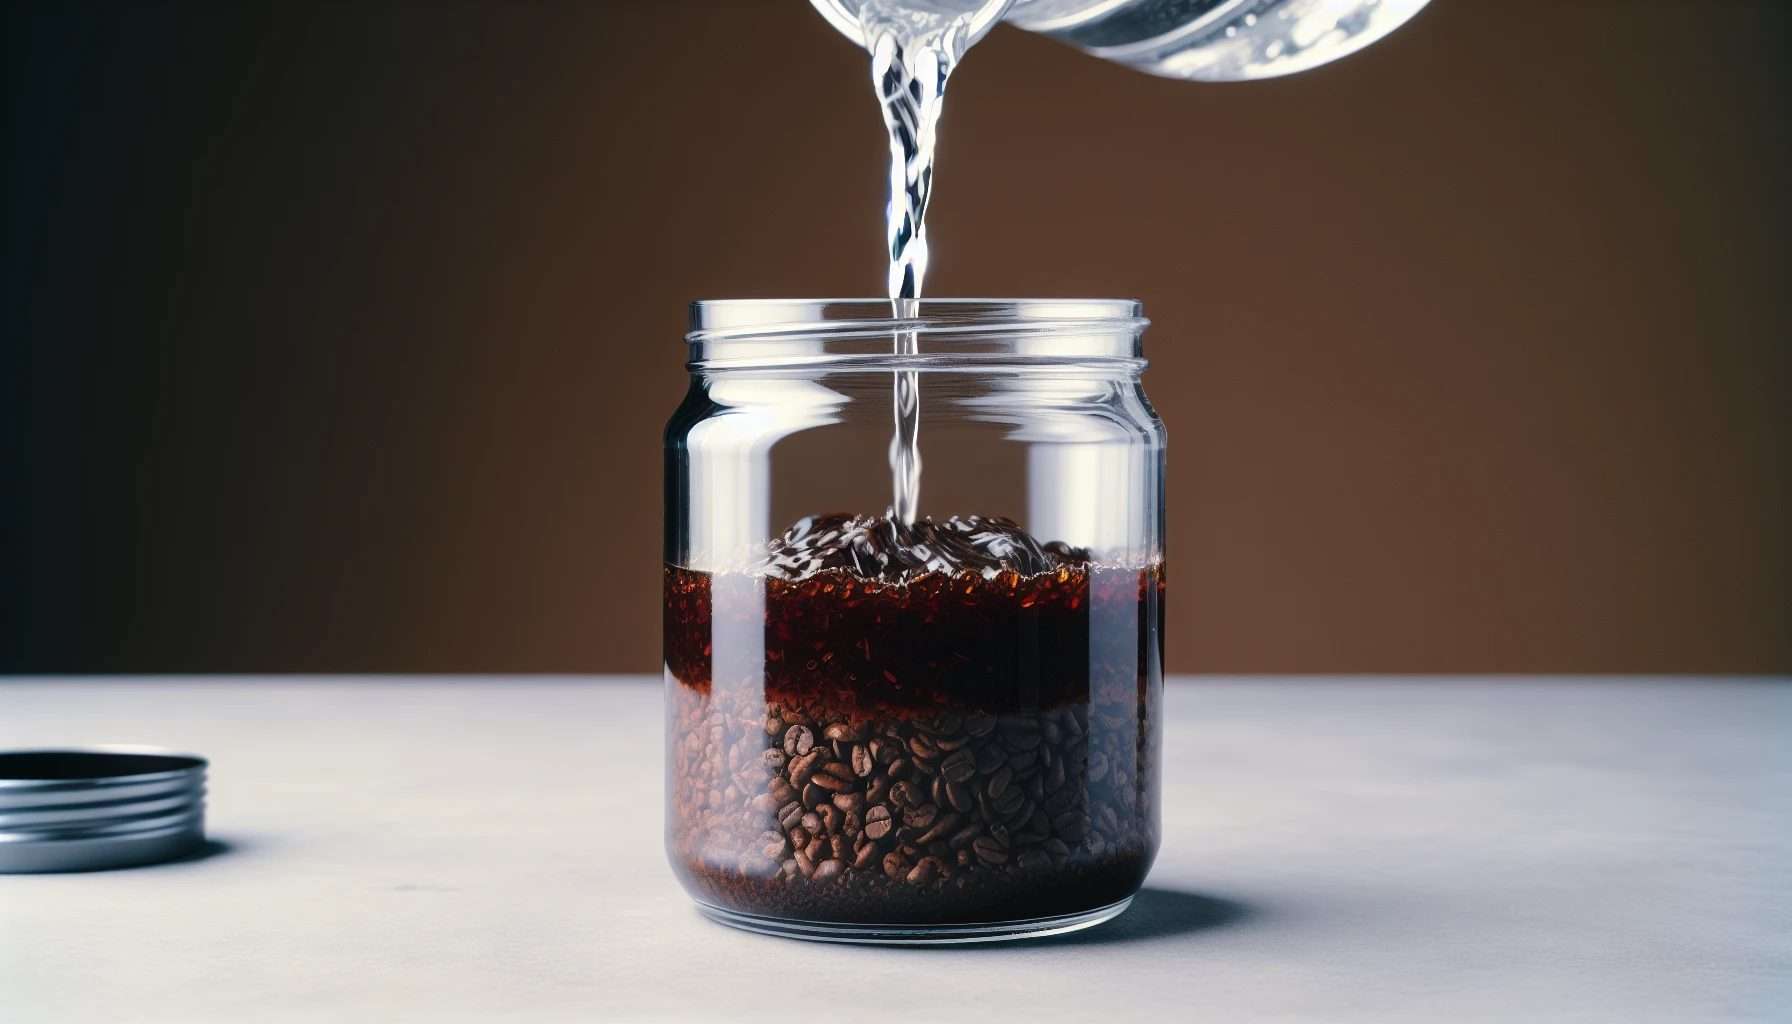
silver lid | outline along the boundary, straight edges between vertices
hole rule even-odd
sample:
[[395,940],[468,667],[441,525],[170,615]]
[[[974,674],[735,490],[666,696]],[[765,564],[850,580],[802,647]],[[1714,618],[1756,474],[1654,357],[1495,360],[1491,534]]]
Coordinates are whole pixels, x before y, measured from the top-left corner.
[[102,747],[0,751],[0,874],[91,870],[146,864],[177,858],[198,851],[204,844],[205,759],[146,747]]

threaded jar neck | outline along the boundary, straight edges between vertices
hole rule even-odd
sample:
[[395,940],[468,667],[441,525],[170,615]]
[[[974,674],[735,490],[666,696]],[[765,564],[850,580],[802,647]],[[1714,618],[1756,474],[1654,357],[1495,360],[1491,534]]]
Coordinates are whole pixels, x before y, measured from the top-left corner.
[[[982,366],[1017,368],[1022,366],[1080,368],[1137,373],[1146,366],[1139,338],[1148,323],[1137,300],[1098,299],[922,299],[913,317],[894,318],[889,301],[880,299],[704,300],[691,304],[689,367],[695,371],[799,368],[968,372]],[[914,341],[898,354],[894,340],[907,335]]]

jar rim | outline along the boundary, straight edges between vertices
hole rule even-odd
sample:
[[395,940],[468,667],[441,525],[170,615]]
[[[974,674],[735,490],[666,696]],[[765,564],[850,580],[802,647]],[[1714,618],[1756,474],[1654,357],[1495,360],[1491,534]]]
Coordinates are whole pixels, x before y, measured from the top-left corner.
[[1022,298],[930,298],[917,301],[914,316],[895,317],[888,299],[860,298],[785,299],[781,298],[697,300],[690,307],[690,329],[684,339],[693,345],[711,342],[786,339],[796,337],[862,337],[914,332],[935,336],[959,334],[981,336],[1084,330],[1139,333],[1149,324],[1137,299]]
[[878,372],[891,370],[960,373],[1023,369],[1061,373],[1140,373],[1146,365],[1139,340],[1147,324],[1138,301],[1125,299],[1001,299],[957,298],[920,300],[907,318],[894,316],[888,299],[759,299],[699,301],[692,304],[687,367],[694,372],[753,371]]

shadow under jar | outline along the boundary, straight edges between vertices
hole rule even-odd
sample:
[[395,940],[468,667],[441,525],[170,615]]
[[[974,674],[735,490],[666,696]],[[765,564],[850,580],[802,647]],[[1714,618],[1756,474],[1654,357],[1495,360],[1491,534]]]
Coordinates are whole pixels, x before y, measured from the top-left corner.
[[[667,702],[667,849],[675,873],[706,915],[733,926],[814,939],[899,942],[971,941],[1035,936],[1097,924],[1122,912],[1145,878],[1160,842],[1164,430],[1141,390],[1140,307],[1114,300],[927,300],[906,320],[875,299],[697,302],[689,340],[691,388],[667,427],[664,649]],[[912,429],[924,471],[904,485],[892,436]],[[897,489],[914,499],[912,520],[893,513]]]

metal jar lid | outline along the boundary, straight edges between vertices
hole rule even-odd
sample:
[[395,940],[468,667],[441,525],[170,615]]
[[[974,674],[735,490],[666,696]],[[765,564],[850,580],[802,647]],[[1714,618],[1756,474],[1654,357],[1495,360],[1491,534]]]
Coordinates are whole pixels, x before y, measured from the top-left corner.
[[0,874],[93,870],[161,862],[193,853],[203,846],[206,760],[196,756],[141,747],[93,747],[85,748],[0,751]]

